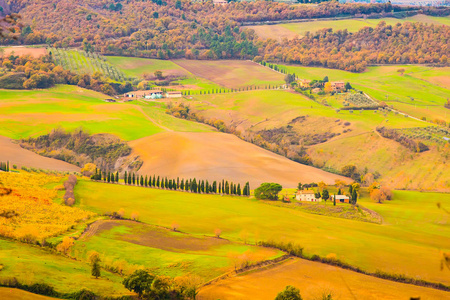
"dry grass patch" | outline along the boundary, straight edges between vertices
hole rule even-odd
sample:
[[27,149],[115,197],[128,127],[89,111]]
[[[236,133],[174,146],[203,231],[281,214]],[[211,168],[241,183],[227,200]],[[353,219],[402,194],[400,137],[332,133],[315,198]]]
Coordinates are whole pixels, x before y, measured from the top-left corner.
[[52,170],[57,171],[61,171],[78,172],[80,168],[76,166],[57,159],[49,158],[41,156],[31,151],[27,150],[12,142],[12,140],[6,137],[0,136],[0,145],[2,158],[2,161],[10,161],[10,168],[12,169],[13,164],[17,165],[19,169],[23,166],[32,168]]
[[[322,299],[322,294],[331,294],[334,299],[363,299],[370,300],[383,299],[387,300],[408,299],[412,297],[420,297],[420,299],[444,299],[448,298],[448,292],[389,281],[318,263],[299,259],[293,259],[285,263],[259,272],[255,272],[241,276],[235,277],[214,283],[203,288],[198,295],[198,300],[227,299],[274,299],[278,292],[282,291],[287,285],[292,285],[300,289],[301,294],[304,299]],[[334,253],[329,256],[334,257]]]
[[174,60],[175,63],[197,76],[202,77],[223,86],[230,88],[235,88],[244,87],[252,85],[262,87],[269,84],[274,85],[284,84],[284,75],[250,61],[231,60],[211,61],[183,60]]
[[344,177],[333,174],[308,166],[300,164],[244,141],[230,134],[216,133],[187,133],[167,132],[133,141],[129,143],[135,153],[139,155],[144,162],[138,173],[145,175],[151,175],[155,174],[162,176],[188,178],[208,179],[209,181],[226,179],[242,185],[249,180],[251,186],[255,187],[263,182],[276,182],[281,184],[285,187],[296,187],[298,182],[318,182],[323,181],[329,184],[334,184],[335,179],[348,180]]
[[47,54],[47,52],[46,48],[31,48],[19,46],[15,46],[17,47],[7,47],[3,48],[4,50],[4,56],[8,56],[12,54],[19,56],[26,55],[30,55],[36,58]]

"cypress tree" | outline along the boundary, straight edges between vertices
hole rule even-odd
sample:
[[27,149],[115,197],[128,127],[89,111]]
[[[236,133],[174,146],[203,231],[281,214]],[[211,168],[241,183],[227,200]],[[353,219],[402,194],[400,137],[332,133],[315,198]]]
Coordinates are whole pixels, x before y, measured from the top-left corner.
[[165,183],[164,181],[165,185],[164,185],[167,190],[169,183],[167,177],[165,177]]
[[185,184],[185,191],[189,191],[190,185],[186,179]]
[[107,182],[110,183],[111,181],[111,176],[109,171],[107,174]]
[[205,192],[208,193],[209,193],[210,189],[210,184],[209,186],[208,180],[206,180],[205,185]]
[[191,192],[196,192],[197,190],[197,186],[196,179],[194,178],[191,183],[190,185],[191,189]]
[[161,188],[164,189],[165,187],[165,183],[164,179],[161,179]]
[[222,189],[221,184],[219,181],[218,192],[220,195],[222,193]]
[[132,173],[132,184],[135,185],[136,183],[136,178],[135,173]]
[[168,183],[169,189],[172,189],[173,187],[173,183],[171,179],[170,179]]
[[106,182],[107,178],[107,176],[106,171],[101,172],[103,173],[103,181]]
[[214,193],[217,193],[217,183],[215,180],[213,183],[212,190]]
[[180,183],[179,189],[180,188],[182,190],[184,190],[184,179],[182,179]]
[[119,181],[119,172],[117,171],[115,175],[115,182],[118,183]]
[[124,174],[124,183],[127,184],[127,171],[125,171]]
[[157,179],[156,186],[157,187],[159,188],[160,186],[160,177],[158,175]]
[[131,184],[132,182],[132,180],[131,173],[128,173],[128,184]]
[[6,170],[6,172],[9,172],[10,170],[9,165],[9,161],[7,161]]
[[225,186],[225,194],[227,194],[228,195],[230,191],[230,187],[228,181],[226,181]]
[[202,182],[198,181],[197,188],[197,193],[201,193],[201,183]]
[[148,176],[146,175],[145,177],[144,186],[147,187],[148,187]]
[[349,186],[349,195],[353,195],[353,188],[351,183]]
[[241,189],[240,184],[238,184],[237,189],[237,195],[240,196],[241,196]]
[[236,195],[237,195],[237,187],[235,183],[233,186],[233,194]]
[[152,187],[155,187],[156,185],[156,178],[154,174],[152,182]]
[[[142,175],[140,177],[140,186],[144,186],[144,179]],[[147,182],[146,180],[145,183]]]
[[352,204],[356,205],[357,201],[357,196],[358,198],[357,194],[356,189],[353,189],[352,192],[352,196],[351,194],[352,200]]
[[336,194],[334,194],[333,201],[333,205],[336,206]]
[[180,181],[178,176],[177,179],[176,189],[179,189],[180,187]]

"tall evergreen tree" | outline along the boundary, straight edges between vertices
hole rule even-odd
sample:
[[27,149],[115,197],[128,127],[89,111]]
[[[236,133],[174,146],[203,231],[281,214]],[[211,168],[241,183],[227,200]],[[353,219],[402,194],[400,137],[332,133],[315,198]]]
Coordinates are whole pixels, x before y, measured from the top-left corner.
[[220,195],[222,192],[222,186],[220,182],[219,181],[218,192]]
[[169,185],[168,179],[169,178],[165,177],[165,182],[164,180],[165,185],[164,185],[166,189],[167,189]]
[[229,184],[227,180],[225,183],[225,194],[227,194],[228,195],[230,191],[229,187],[230,189]]
[[127,184],[128,182],[127,170],[126,172],[125,170],[124,175],[124,183]]
[[148,176],[147,175],[145,176],[144,185],[146,187],[148,187]]
[[107,182],[110,183],[111,181],[111,175],[109,171],[107,174]]
[[154,174],[152,182],[152,187],[155,187],[156,185],[156,177]]
[[171,178],[168,182],[168,185],[169,189],[172,189],[173,185],[172,179]]
[[210,186],[208,180],[206,180],[205,185],[205,192],[208,193],[210,192]]
[[240,196],[241,196],[241,189],[240,184],[238,184],[237,189],[237,195]]
[[144,179],[142,174],[140,177],[140,186],[144,186]]
[[191,183],[191,192],[197,192],[197,186],[196,179],[194,178]]
[[128,184],[131,184],[132,182],[132,177],[130,171],[128,174]]
[[179,189],[180,187],[180,181],[178,176],[177,178],[176,189]]
[[354,190],[353,188],[351,197],[352,199],[352,204],[356,205],[357,201],[357,198],[358,196],[355,188]]
[[184,190],[184,179],[182,179],[180,183],[179,189],[180,188],[182,190]]
[[203,194],[205,191],[205,184],[203,179],[201,182],[200,192],[201,191]]
[[185,182],[185,191],[189,191],[190,189],[190,184],[187,179]]
[[353,195],[353,187],[351,183],[349,186],[349,195]]
[[334,194],[333,201],[333,205],[336,206],[336,194]]
[[159,189],[160,185],[160,176],[157,177],[156,187],[158,187]]
[[212,188],[214,193],[217,193],[217,183],[215,180],[213,183],[213,187]]
[[115,178],[115,182],[118,183],[119,181],[119,173],[120,172],[116,171]]
[[6,172],[9,172],[10,171],[9,162],[10,161],[7,161],[6,170]]
[[136,178],[135,173],[132,173],[132,184],[135,185],[136,183]]

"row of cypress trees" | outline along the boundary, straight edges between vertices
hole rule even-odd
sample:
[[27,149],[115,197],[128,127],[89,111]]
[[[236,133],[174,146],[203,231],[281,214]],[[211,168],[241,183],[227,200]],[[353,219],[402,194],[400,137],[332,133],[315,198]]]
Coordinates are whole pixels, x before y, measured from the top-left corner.
[[9,172],[10,168],[9,167],[9,161],[5,162],[7,163],[3,162],[0,162],[0,170],[7,172]]
[[[250,186],[248,181],[241,189],[241,185],[231,182],[223,180],[221,182],[213,181],[211,184],[208,180],[186,179],[180,179],[179,176],[176,180],[154,175],[152,176],[145,176],[130,172],[125,171],[123,178],[124,184],[165,189],[191,192],[195,193],[218,194],[237,195],[250,196]],[[103,171],[96,169],[95,173],[91,177],[91,179],[112,183],[119,183],[119,173]]]
[[182,91],[182,95],[200,95],[213,94],[228,93],[246,91],[252,90],[267,89],[278,89],[282,87],[281,85],[265,85],[264,87],[258,86],[248,86],[240,88],[234,89],[214,89],[210,90],[192,91],[188,90],[186,91]]

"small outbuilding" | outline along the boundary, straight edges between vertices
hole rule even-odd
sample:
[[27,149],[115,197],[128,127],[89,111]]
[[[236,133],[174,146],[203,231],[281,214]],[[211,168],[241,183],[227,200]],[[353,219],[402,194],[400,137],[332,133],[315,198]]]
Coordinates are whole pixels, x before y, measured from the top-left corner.
[[182,96],[182,92],[180,91],[168,91],[170,92],[166,92],[166,97],[169,98],[181,98]]
[[342,195],[332,195],[330,199],[333,201],[334,201],[334,197],[336,197],[336,202],[339,203],[350,203],[350,198],[348,196]]

